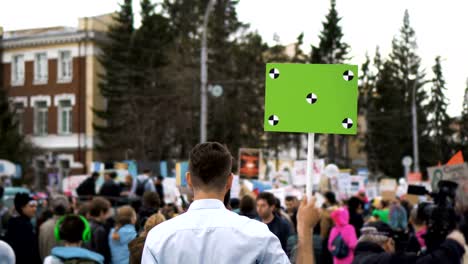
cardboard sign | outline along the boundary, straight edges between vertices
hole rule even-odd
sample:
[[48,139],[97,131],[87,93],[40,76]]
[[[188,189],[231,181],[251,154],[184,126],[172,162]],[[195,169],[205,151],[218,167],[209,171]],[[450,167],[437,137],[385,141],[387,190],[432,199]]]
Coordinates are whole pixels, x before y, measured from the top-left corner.
[[432,190],[437,190],[437,185],[440,180],[449,180],[457,182],[461,186],[468,185],[468,163],[460,163],[462,164],[450,165],[430,167],[427,169],[429,178],[431,183]]
[[241,148],[239,151],[239,175],[241,178],[250,179],[258,179],[260,170],[261,150],[259,149],[255,149]]
[[231,198],[240,198],[240,192],[241,188],[240,183],[240,179],[238,175],[234,175],[233,181],[231,187]]
[[176,164],[176,185],[182,187],[187,187],[186,172],[187,174],[188,168],[188,162],[179,162],[177,163]]
[[382,179],[380,182],[379,187],[380,193],[382,197],[382,199],[390,201],[394,200],[396,197],[396,193],[397,183],[395,179]]
[[360,190],[364,191],[366,186],[366,181],[367,177],[358,175],[352,175],[354,176],[350,176],[350,185],[349,194],[352,195],[356,195]]
[[409,173],[407,178],[409,183],[420,182],[422,181],[422,174],[418,172],[413,172],[415,173]]
[[65,177],[62,181],[62,189],[64,193],[68,192],[73,193],[78,187],[88,176],[89,175],[73,175],[75,176],[71,176]]
[[[306,185],[306,181],[307,161],[305,160],[298,160],[300,161],[295,161],[294,164],[293,177],[292,182],[294,186],[304,186]],[[324,174],[325,162],[323,159],[316,159],[318,160],[314,160],[313,171],[314,171],[313,184],[315,185],[319,185],[320,183],[321,176]]]
[[357,65],[333,64],[297,64],[269,63],[266,67],[265,77],[266,81],[265,109],[264,126],[265,131],[280,132],[295,132],[341,134],[356,134],[357,120],[358,76],[358,69]]

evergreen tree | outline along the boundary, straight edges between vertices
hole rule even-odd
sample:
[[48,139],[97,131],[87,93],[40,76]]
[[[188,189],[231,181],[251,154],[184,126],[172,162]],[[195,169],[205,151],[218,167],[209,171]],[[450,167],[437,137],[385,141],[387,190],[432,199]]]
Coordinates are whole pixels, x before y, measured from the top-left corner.
[[[412,121],[411,109],[414,89],[417,108],[419,144],[420,153],[430,153],[432,147],[427,132],[427,108],[423,105],[428,96],[423,87],[425,83],[424,74],[420,69],[420,58],[416,53],[417,47],[415,33],[409,22],[409,15],[406,10],[400,34],[392,40],[392,50],[389,59],[382,64],[382,68],[378,73],[369,111],[368,118],[368,139],[366,148],[368,149],[370,157],[369,161],[371,169],[382,172],[387,176],[398,177],[403,175],[401,160],[404,156],[413,154]],[[430,155],[420,155],[422,167],[430,165]]]
[[444,94],[447,89],[445,86],[445,80],[443,76],[442,68],[440,60],[440,55],[435,60],[435,64],[433,67],[434,77],[432,80],[431,96],[427,107],[430,113],[428,127],[428,132],[433,142],[432,146],[434,147],[433,156],[436,160],[433,160],[434,164],[438,162],[444,162],[450,158],[450,135],[452,134],[449,128],[450,118],[447,113],[448,100]]
[[461,118],[460,139],[461,144],[461,148],[460,148],[463,152],[465,159],[468,159],[468,79],[467,81],[467,86],[465,90],[464,96],[463,107]]
[[131,143],[125,129],[127,125],[122,118],[128,114],[128,108],[125,100],[125,96],[130,93],[130,86],[132,77],[131,66],[131,52],[132,36],[134,31],[133,24],[133,19],[132,0],[124,0],[120,10],[114,18],[114,23],[110,26],[107,35],[109,40],[102,45],[102,55],[99,60],[105,70],[101,77],[101,81],[99,84],[100,91],[106,102],[105,107],[93,109],[97,119],[94,125],[98,139],[96,143],[96,148],[100,153],[104,160],[115,160],[122,159],[126,150],[131,147]]
[[8,99],[7,90],[0,86],[0,159],[4,159],[21,165],[24,170],[31,164],[34,155],[39,154],[39,150],[32,145],[19,131],[19,123],[15,115],[16,108],[14,109]]
[[[336,9],[336,0],[331,0],[331,4],[330,9],[323,24],[323,28],[319,36],[320,41],[318,47],[312,46],[311,59],[310,57],[312,63],[324,63],[331,64],[342,63],[347,60],[350,46],[342,40],[343,36],[342,28],[339,24],[341,18],[340,18]],[[335,135],[330,134],[328,137],[327,149],[328,155],[328,163],[334,163],[338,162],[335,151],[336,147],[335,141]],[[340,137],[340,145],[347,145],[346,138]],[[339,165],[347,165],[346,161]],[[339,150],[343,149],[342,147],[338,147]],[[346,153],[343,154],[347,157]]]

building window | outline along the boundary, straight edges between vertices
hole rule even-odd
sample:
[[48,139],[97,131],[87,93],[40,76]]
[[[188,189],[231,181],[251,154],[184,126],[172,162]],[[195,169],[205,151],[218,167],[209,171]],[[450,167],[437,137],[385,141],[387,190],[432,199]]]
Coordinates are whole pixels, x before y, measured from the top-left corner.
[[11,73],[12,71],[11,81],[12,85],[24,85],[24,71],[25,67],[24,62],[24,56],[22,55],[15,55],[17,56],[13,56],[12,62],[12,66]]
[[58,113],[58,120],[59,134],[71,134],[72,132],[72,102],[69,100],[63,100],[59,102]]
[[34,83],[37,84],[43,84],[47,83],[48,77],[48,67],[47,54],[45,53],[37,53],[36,55],[35,53],[34,68]]
[[48,131],[48,109],[47,102],[45,101],[36,101],[34,105],[34,133],[37,135],[47,135]]
[[61,82],[70,82],[72,79],[72,69],[73,71],[72,64],[72,60],[71,51],[61,51],[59,52],[58,65],[58,81]]
[[15,118],[16,123],[17,121],[18,127],[18,132],[21,134],[23,134],[24,130],[23,131],[24,123],[24,104],[21,102],[15,102],[14,104]]

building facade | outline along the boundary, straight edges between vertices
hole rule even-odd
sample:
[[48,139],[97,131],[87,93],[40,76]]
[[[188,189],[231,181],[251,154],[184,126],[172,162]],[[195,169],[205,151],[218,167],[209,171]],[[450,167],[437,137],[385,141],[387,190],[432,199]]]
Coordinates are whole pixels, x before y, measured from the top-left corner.
[[99,80],[99,74],[103,72],[97,58],[100,52],[99,44],[105,41],[105,33],[112,20],[111,14],[88,18],[80,18],[78,28],[59,27],[12,31],[4,31],[0,36],[0,46],[2,50],[2,88],[7,89],[10,100],[16,111],[19,122],[19,129],[29,140],[43,151],[44,155],[36,157],[33,166],[37,168],[48,169],[52,166],[63,168],[69,173],[85,173],[89,171],[89,164],[95,159],[93,122],[96,122],[92,109],[104,107],[104,101],[100,95],[98,86]]

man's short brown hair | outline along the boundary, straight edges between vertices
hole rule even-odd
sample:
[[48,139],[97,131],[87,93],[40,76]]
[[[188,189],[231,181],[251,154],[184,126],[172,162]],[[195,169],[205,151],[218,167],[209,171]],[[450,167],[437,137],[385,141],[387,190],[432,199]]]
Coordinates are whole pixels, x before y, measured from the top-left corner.
[[105,213],[111,208],[111,204],[110,203],[107,199],[100,197],[96,197],[90,202],[89,209],[89,214],[93,217],[99,217],[103,211],[104,214]]
[[189,165],[189,170],[192,177],[192,183],[195,188],[208,189],[214,190],[214,191],[223,189],[227,182],[228,176],[230,175],[232,166],[232,157],[228,149],[220,143],[214,142],[206,142],[208,143],[197,144],[192,150],[190,154]]

